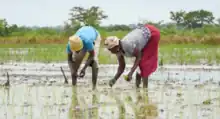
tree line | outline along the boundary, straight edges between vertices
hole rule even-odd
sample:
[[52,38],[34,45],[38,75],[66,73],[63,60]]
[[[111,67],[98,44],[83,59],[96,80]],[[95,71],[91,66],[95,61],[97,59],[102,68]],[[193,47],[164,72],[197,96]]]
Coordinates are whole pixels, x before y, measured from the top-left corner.
[[[189,28],[196,28],[203,27],[203,25],[208,24],[216,24],[214,23],[215,17],[214,18],[213,13],[209,11],[203,10],[199,10],[187,12],[182,10],[175,12],[171,11],[170,14],[171,15],[170,19],[174,21],[177,25],[181,26],[185,26]],[[217,19],[218,23],[219,25],[220,23],[220,19]]]
[[170,19],[175,23],[163,23],[163,21],[157,22],[157,23],[149,21],[143,21],[139,23],[131,25],[119,25],[100,26],[102,20],[106,19],[109,17],[105,13],[100,7],[96,6],[94,6],[87,8],[80,7],[76,6],[76,7],[71,8],[69,14],[69,18],[65,23],[64,21],[63,29],[59,28],[53,28],[45,27],[41,28],[25,27],[26,26],[19,27],[15,24],[9,25],[6,20],[7,19],[0,19],[0,36],[6,36],[13,35],[11,36],[21,35],[31,31],[36,33],[36,31],[45,34],[63,33],[67,35],[71,34],[77,29],[84,25],[91,25],[97,28],[102,29],[108,31],[115,31],[119,30],[126,31],[130,30],[139,24],[145,24],[145,23],[157,25],[155,26],[159,27],[166,27],[166,26],[171,24],[181,28],[192,29],[197,28],[201,28],[205,25],[210,25],[219,26],[220,24],[220,18],[216,19],[213,15],[213,13],[209,11],[201,9],[202,10],[196,10],[187,12],[183,10],[177,11],[171,11],[170,14]]

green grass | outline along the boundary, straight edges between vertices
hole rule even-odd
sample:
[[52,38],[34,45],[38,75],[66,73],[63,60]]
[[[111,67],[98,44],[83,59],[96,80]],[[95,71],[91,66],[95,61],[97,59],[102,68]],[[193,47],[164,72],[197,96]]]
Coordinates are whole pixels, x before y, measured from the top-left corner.
[[[170,45],[161,45],[159,51],[159,63],[160,65],[165,64],[199,64],[203,63],[208,64],[219,64],[220,62],[220,47],[218,46],[207,45],[181,44],[172,44]],[[0,55],[1,59],[0,60],[1,62],[14,61],[18,61],[39,62],[51,62],[66,61],[67,59],[66,53],[65,44],[53,44],[45,45],[47,44],[41,45],[31,45],[21,44],[17,45],[1,44]],[[117,62],[116,56],[112,54],[107,50],[102,47],[100,48],[99,57],[99,62],[102,64],[116,64]],[[126,62],[132,63],[131,62],[132,59],[126,58]],[[23,50],[24,54],[18,53]],[[16,52],[12,53],[12,51],[17,51],[17,54]]]
[[[202,44],[219,45],[220,43],[220,26],[218,25],[212,26],[214,25],[205,25],[205,26],[201,28],[191,29],[182,29],[176,28],[176,26],[163,27],[159,28],[159,29],[161,33],[161,37],[160,44],[174,44],[172,43],[179,44],[183,44],[188,43],[188,44],[192,43],[197,44]],[[76,32],[71,30],[69,34],[69,32],[61,31],[57,32],[57,31],[53,29],[49,29],[39,28],[40,29],[32,30],[23,30],[21,29],[15,32],[13,32],[5,36],[0,36],[0,44],[61,44],[59,43],[64,44],[67,42],[69,36],[74,34]],[[130,30],[112,30],[112,31],[100,28],[101,29],[96,29],[100,32],[102,39],[104,39],[108,36],[116,36],[120,38],[120,39],[124,37],[126,34],[130,32]]]
[[[65,45],[60,45],[56,44],[52,45],[16,45],[7,45],[3,44],[2,46],[1,44],[0,56],[2,57],[1,60],[2,61],[12,60],[15,61],[29,61],[33,62],[37,61],[42,62],[59,61],[60,61],[66,60],[65,49]],[[24,51],[24,54],[20,54],[21,51]],[[10,51],[19,51],[14,53],[13,53]],[[11,48],[13,49],[8,49]]]

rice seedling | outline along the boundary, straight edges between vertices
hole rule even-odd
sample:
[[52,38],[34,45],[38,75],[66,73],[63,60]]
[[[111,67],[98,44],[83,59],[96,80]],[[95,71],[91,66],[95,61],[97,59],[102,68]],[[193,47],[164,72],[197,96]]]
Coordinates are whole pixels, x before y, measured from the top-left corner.
[[163,58],[164,60],[163,56],[161,56],[159,62],[159,66],[163,66],[164,63]]
[[[97,107],[91,109],[90,112],[89,118],[94,119],[100,118],[97,116],[99,116],[98,113],[99,106],[95,106]],[[95,105],[99,103],[98,101],[97,94],[92,94],[92,105]]]
[[210,105],[211,103],[211,99],[208,99],[202,102],[204,103],[202,104],[206,105]]
[[[212,48],[208,49],[204,48],[181,48],[184,46],[178,45],[174,46],[170,45],[172,46],[162,46],[159,51],[160,52],[159,61],[159,65],[166,64],[178,63],[179,64],[197,64],[201,61],[205,59],[208,59],[204,61],[212,64],[215,62],[219,62],[220,58],[218,58],[219,53],[215,51],[219,49],[217,48]],[[42,46],[37,46],[34,48],[30,48],[19,50],[15,48],[14,49],[4,48],[6,49],[0,51],[1,58],[2,56],[1,62],[7,62],[8,60],[15,61],[20,61],[20,62],[24,61],[33,62],[52,62],[67,61],[65,51],[63,45],[59,45],[49,46],[44,45]],[[117,64],[117,61],[116,56],[111,54],[110,52],[103,48],[100,48],[99,58],[100,64]],[[17,51],[13,54],[9,53],[14,50],[15,51]],[[126,57],[126,62],[131,63],[127,58]],[[21,52],[25,52],[22,55]],[[196,54],[197,51],[201,51],[197,53]]]
[[[22,94],[27,101],[27,102],[33,104],[27,108],[31,111],[29,113],[31,118],[35,115],[34,112],[36,109],[42,116],[39,118],[53,118],[54,111],[58,108],[67,107],[70,109],[65,112],[60,111],[55,115],[61,117],[62,113],[69,113],[69,118],[87,117],[92,115],[97,118],[99,117],[98,109],[102,109],[100,107],[92,108],[91,111],[87,109],[89,104],[85,101],[85,96],[79,99],[77,97],[79,93],[85,93],[85,95],[89,95],[91,93],[82,90],[88,87],[79,87],[80,91],[77,93],[73,88],[75,87],[65,86],[60,88],[55,88],[55,83],[48,88],[47,86],[34,86],[30,88],[29,87],[19,91],[26,92],[26,94]],[[124,99],[118,98],[115,94],[111,95],[107,94],[106,93],[107,97],[112,98],[116,100],[120,115],[121,118],[125,118],[125,115],[127,111],[127,106],[125,106],[123,101],[128,102],[136,114],[136,117],[157,116],[161,114],[157,110],[157,106],[153,104],[150,104],[148,100],[158,100],[165,108],[163,109],[172,115],[177,114],[176,111],[170,110],[169,109],[173,108],[173,105],[177,106],[183,106],[182,103],[178,103],[173,100],[177,96],[179,98],[190,99],[184,102],[190,105],[193,105],[196,96],[198,100],[206,104],[206,100],[212,98],[213,91],[206,92],[208,94],[204,94],[204,86],[209,86],[208,82],[207,84],[203,84],[203,87],[197,88],[192,87],[193,89],[189,88],[191,84],[186,85],[187,92],[181,88],[176,88],[174,85],[172,89],[167,88],[169,85],[163,85],[163,90],[159,90],[149,89],[154,93],[162,94],[161,96],[155,95],[155,99],[149,99],[153,98],[144,94],[141,96],[136,96],[137,100],[140,98],[139,102],[135,103],[133,102],[135,101],[132,96],[126,93],[120,88],[115,91],[125,95],[130,98]],[[215,60],[220,59],[217,50],[215,53],[216,48],[208,49],[210,48],[183,48],[185,46],[177,45],[175,46],[165,46],[161,47],[160,52],[160,56],[161,60],[158,61],[160,65],[168,63],[190,64],[197,63],[200,59],[204,59],[212,64]],[[64,47],[60,47],[52,48],[49,45],[48,48],[38,46],[34,48],[28,48],[26,54],[19,54],[22,50],[14,48],[18,52],[13,55],[12,56],[9,49],[3,50],[5,51],[0,50],[1,57],[4,56],[0,61],[6,61],[9,59],[15,61],[40,61],[44,62],[51,61],[66,61],[66,56]],[[117,63],[117,58],[116,60],[113,56],[111,60],[109,57],[112,56],[105,51],[100,49],[99,59],[101,63]],[[18,104],[19,94],[16,94],[19,88],[10,88],[11,95],[7,94],[12,100],[12,108],[18,108],[14,106]],[[59,90],[68,90],[72,93],[72,97],[66,97],[66,102],[63,96],[58,96]],[[167,84],[171,83],[175,84],[176,82],[171,82],[171,75],[169,71],[167,79]],[[21,115],[25,115],[25,107],[20,106],[17,110],[21,110]],[[93,95],[92,97],[94,101],[92,105],[96,104],[100,101]],[[209,96],[208,97],[198,96],[199,94],[194,92],[195,89],[200,91],[202,96],[203,95]],[[6,98],[4,98],[4,103],[1,103],[5,109],[8,102]],[[43,98],[42,93],[45,91],[44,95],[52,97],[50,98]],[[86,111],[84,112],[76,107],[84,107]],[[181,117],[185,118],[186,116],[184,110],[181,114]],[[192,110],[196,113],[198,111],[190,107],[184,107]],[[176,93],[170,93],[168,91],[172,92],[174,89],[179,91]],[[107,112],[109,108],[108,105],[105,105],[106,109],[104,112]],[[18,115],[14,109],[13,115]],[[38,107],[33,106],[35,101],[35,105],[41,105]],[[33,87],[37,89],[33,92]],[[141,95],[137,91],[136,95]],[[202,74],[201,76],[200,76],[198,81],[200,81]],[[158,84],[149,84],[153,86]],[[198,49],[200,52],[195,53]],[[163,95],[166,93],[170,95]],[[196,77],[189,77],[192,78],[198,78]],[[187,78],[185,76],[181,78]],[[131,90],[125,90],[131,92]],[[99,94],[103,96],[105,94]],[[7,97],[5,95],[1,97]],[[169,102],[170,99],[173,102]],[[211,103],[215,103],[212,100]],[[140,104],[144,102],[144,105]],[[214,110],[212,113],[216,113]],[[174,79],[177,77],[172,77]],[[63,103],[63,106],[60,105]],[[61,91],[62,93],[65,91]],[[32,98],[36,97],[36,99]],[[95,115],[89,114],[91,113]],[[211,88],[212,86],[208,87]],[[62,67],[61,70],[62,73]]]
[[113,96],[115,97],[116,102],[118,106],[119,112],[119,119],[125,119],[126,111],[125,107],[124,102],[120,100],[120,99],[117,95]]
[[[211,104],[215,102],[210,95],[214,96],[214,92],[211,91],[204,94],[204,91],[200,89],[197,92],[190,88],[187,88],[187,90],[182,90],[182,88],[177,88],[180,90],[176,93],[170,93],[170,95],[163,95],[173,90],[166,90],[166,88],[159,90],[150,89],[150,92],[145,92],[144,90],[139,92],[138,91],[118,89],[114,91],[110,96],[108,93],[106,97],[116,100],[116,105],[119,110],[114,110],[114,114],[116,113],[120,115],[113,115],[110,111],[109,115],[103,115],[103,113],[98,113],[99,109],[103,106],[108,110],[101,110],[103,112],[109,113],[111,104],[107,105],[108,101],[104,100],[105,105],[96,106],[96,108],[88,109],[88,105],[94,105],[99,103],[99,101],[95,95],[99,94],[102,98],[105,94],[97,92],[93,92],[96,94],[92,94],[86,91],[87,87],[77,87],[81,89],[76,92],[71,92],[73,87],[64,87],[60,88],[52,85],[49,88],[45,86],[21,87],[15,87],[11,89],[14,90],[10,93],[15,94],[19,92],[19,91],[23,91],[23,95],[31,105],[27,107],[24,105],[18,105],[21,98],[19,98],[19,94],[15,95],[15,100],[19,100],[14,102],[11,106],[10,114],[18,117],[18,115],[27,118],[45,118],[51,119],[55,117],[61,118],[60,117],[64,118],[67,113],[71,114],[67,118],[86,118],[88,117],[92,119],[95,118],[103,118],[108,117],[112,115],[112,118],[116,118],[115,116],[122,118],[129,118],[127,114],[129,113],[128,108],[131,108],[135,113],[134,117],[139,118],[155,117],[161,116],[165,112],[170,114],[165,116],[172,117],[172,115],[180,115],[176,117],[185,118],[190,114],[185,110],[190,110],[194,113],[198,113],[199,110],[204,108],[197,106],[195,110],[194,104],[195,100],[201,101],[205,105],[211,105],[207,100],[211,99]],[[73,97],[69,97],[67,101],[61,106],[63,97],[64,90],[69,90],[72,94]],[[86,96],[79,95],[80,92],[92,96],[92,101],[86,101]],[[181,96],[177,98],[189,99],[190,100],[185,100],[181,103],[177,103],[178,100],[174,100],[176,96]],[[163,108],[158,110],[157,104],[152,103],[151,100],[158,102]],[[208,114],[211,115],[217,113],[216,109]],[[78,101],[80,96],[82,96],[81,101],[83,100],[85,101],[80,103]],[[39,91],[39,97],[31,96],[29,95],[35,95]],[[6,109],[7,102],[2,105]],[[86,110],[88,115],[86,115],[82,109]],[[49,98],[42,98],[45,96],[52,96]],[[179,109],[179,108],[185,105],[189,105],[183,108]],[[197,115],[190,115],[197,119]],[[150,93],[151,91],[154,95],[154,99]],[[83,104],[84,103],[85,108],[76,108],[79,107],[84,107]],[[123,93],[124,98],[120,97]],[[41,115],[37,117],[36,113]],[[45,91],[44,95],[41,91]],[[6,92],[5,95],[3,97],[7,97]],[[199,98],[199,91],[201,95]],[[65,109],[69,108],[69,110],[63,110]],[[161,87],[167,87],[165,85]],[[23,90],[17,90],[18,88]],[[4,90],[0,90],[0,93]],[[6,98],[3,100],[7,101]],[[7,117],[12,118],[13,116]],[[161,96],[157,94],[162,94]],[[14,109],[14,114],[12,113]],[[27,109],[29,110],[27,113]],[[12,95],[8,96],[11,97]],[[38,98],[40,99],[33,99]],[[58,112],[56,111],[61,110]]]

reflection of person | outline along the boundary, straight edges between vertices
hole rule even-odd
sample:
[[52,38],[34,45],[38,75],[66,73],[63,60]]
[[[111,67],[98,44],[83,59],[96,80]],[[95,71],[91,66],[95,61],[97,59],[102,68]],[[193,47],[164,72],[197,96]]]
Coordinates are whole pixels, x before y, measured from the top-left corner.
[[124,56],[129,57],[135,57],[136,59],[133,65],[133,66],[128,74],[125,78],[128,81],[130,81],[134,72],[139,65],[139,67],[141,72],[136,74],[136,86],[139,87],[142,78],[143,83],[143,87],[146,88],[148,87],[148,78],[150,74],[154,72],[157,68],[158,54],[158,46],[160,38],[160,31],[155,27],[151,25],[143,25],[145,26],[140,26],[140,27],[133,30],[129,33],[121,40],[120,40],[115,36],[110,36],[106,38],[105,43],[109,51],[117,56],[119,63],[118,71],[117,72],[115,76],[109,83],[110,86],[113,86],[117,80],[124,71],[125,67],[125,61]]
[[69,118],[71,119],[75,119],[80,118],[80,116],[83,116],[81,115],[80,114],[79,110],[77,110],[75,109],[78,104],[79,106],[79,103],[77,97],[77,91],[76,87],[72,87],[72,95],[71,100],[72,98],[71,106],[69,110]]
[[158,117],[157,106],[154,104],[149,103],[149,100],[148,93],[144,91],[142,95],[140,91],[138,91],[137,94],[136,110],[136,115],[139,119],[140,117],[138,116],[143,115],[144,117],[144,119],[146,118],[151,119],[156,119],[154,118]]
[[126,111],[124,102],[121,100],[119,96],[115,95],[115,100],[118,105],[119,117],[119,119],[126,119],[126,116],[125,118],[126,114]]
[[144,91],[145,92],[141,92],[140,90],[137,90],[136,93],[137,97],[136,95],[136,100],[135,102],[133,101],[131,96],[130,95],[126,98],[130,100],[127,100],[129,105],[130,105],[133,110],[135,114],[135,118],[138,119],[156,119],[154,118],[158,117],[157,106],[154,104],[149,103],[149,100],[148,93]]
[[[101,40],[99,32],[94,28],[90,26],[85,26],[78,29],[78,30],[73,36],[69,37],[69,41],[66,48],[68,56],[68,63],[71,73],[72,81],[72,85],[76,85],[77,81],[77,72],[84,57],[87,52],[89,52],[89,56],[84,66],[80,72],[80,77],[84,77],[86,68],[89,66],[93,67],[92,68],[92,73],[93,77],[92,79],[93,85],[93,89],[95,89],[97,80],[98,70],[98,66],[97,62],[95,58],[95,50],[94,45],[96,41],[100,41]],[[74,62],[72,57],[73,55],[73,53],[75,53]]]
[[98,119],[98,115],[99,117],[98,112],[98,108],[100,108],[95,106],[98,104],[98,99],[96,94],[92,94],[92,105],[96,107],[91,107],[93,108],[89,109],[90,110],[89,113],[89,117],[87,118],[91,118]]
[[[85,113],[82,107],[84,107],[80,105],[80,101],[81,101],[83,100],[78,100],[77,95],[77,89],[76,87],[72,87],[72,96],[71,101],[72,99],[71,106],[69,109],[69,118],[72,119],[81,119],[85,116],[84,112]],[[85,109],[88,110],[88,118],[93,118],[97,119],[98,117],[98,107],[92,107],[95,106],[99,103],[98,102],[97,95],[96,94],[92,94],[92,106]],[[87,104],[83,103],[83,104],[87,105],[91,105],[89,104]],[[85,98],[84,95],[83,98]]]

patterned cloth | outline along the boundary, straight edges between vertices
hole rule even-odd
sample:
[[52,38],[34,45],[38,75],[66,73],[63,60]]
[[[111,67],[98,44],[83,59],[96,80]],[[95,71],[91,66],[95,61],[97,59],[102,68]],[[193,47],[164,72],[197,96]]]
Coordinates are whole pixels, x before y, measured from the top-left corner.
[[151,37],[151,33],[148,27],[146,27],[143,25],[138,25],[137,29],[141,29],[142,31],[142,33],[146,40],[147,38],[147,40]]
[[137,50],[140,51],[142,51],[144,47],[145,47],[151,36],[151,33],[149,29],[143,26],[139,26],[139,27],[135,29],[130,32],[121,40],[121,44],[124,51],[125,52],[124,55],[128,57],[132,57],[135,56]]

